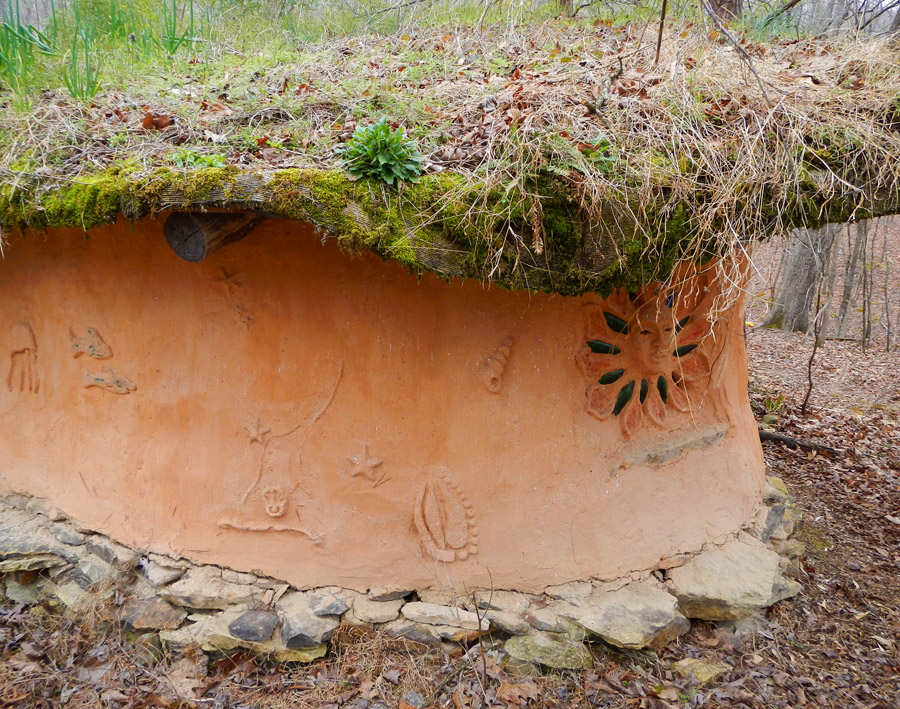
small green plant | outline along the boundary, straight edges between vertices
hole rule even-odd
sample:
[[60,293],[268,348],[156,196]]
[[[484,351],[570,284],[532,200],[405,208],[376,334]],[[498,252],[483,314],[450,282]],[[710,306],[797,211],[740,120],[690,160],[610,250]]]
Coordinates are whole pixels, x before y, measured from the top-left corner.
[[99,63],[93,56],[91,50],[91,43],[87,35],[83,32],[79,32],[74,36],[72,49],[68,54],[67,60],[63,71],[63,80],[71,96],[76,100],[87,101],[95,95],[99,89]]
[[422,170],[422,157],[413,141],[407,138],[401,128],[393,129],[384,117],[377,123],[366,127],[358,126],[351,137],[343,146],[339,146],[335,151],[342,157],[345,168],[355,177],[373,177],[393,186],[396,181],[417,182]]
[[586,151],[586,155],[601,173],[608,174],[613,171],[617,158],[616,152],[612,143],[602,132],[590,149]]
[[206,155],[197,153],[193,150],[189,149],[183,149],[172,155],[172,161],[178,168],[217,168],[226,167],[227,164],[224,156],[220,154],[212,154]]
[[194,0],[188,0],[187,7],[188,19],[188,27],[178,33],[179,17],[184,12],[184,8],[179,8],[177,0],[163,0],[162,25],[160,35],[160,45],[168,55],[174,55],[184,43],[192,44],[195,39],[194,14]]
[[780,392],[775,395],[769,395],[764,399],[763,404],[766,411],[770,413],[782,413],[786,408],[788,400],[784,393]]

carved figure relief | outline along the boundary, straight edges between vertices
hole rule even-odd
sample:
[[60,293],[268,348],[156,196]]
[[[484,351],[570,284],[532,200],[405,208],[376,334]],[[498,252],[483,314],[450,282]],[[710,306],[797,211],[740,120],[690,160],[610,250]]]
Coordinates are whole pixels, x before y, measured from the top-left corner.
[[447,563],[466,559],[478,552],[478,531],[474,521],[473,505],[446,472],[440,472],[426,481],[417,494],[413,514],[413,523],[421,544],[426,553],[435,560]]
[[515,339],[511,336],[507,336],[490,356],[485,361],[480,367],[480,372],[483,386],[489,391],[493,393],[499,393],[502,386],[502,378],[509,358],[511,354],[511,349]]
[[137,389],[136,385],[129,379],[123,375],[118,374],[114,368],[110,367],[105,367],[101,372],[93,373],[85,372],[83,376],[83,383],[85,388],[96,387],[115,394],[126,395],[131,393]]
[[73,358],[77,358],[85,354],[96,359],[106,359],[112,357],[112,350],[95,328],[88,328],[87,333],[85,337],[79,337],[71,327],[70,329],[70,337],[72,345]]
[[348,458],[351,464],[350,475],[353,477],[362,477],[370,481],[376,486],[385,481],[385,477],[381,469],[383,460],[375,458],[370,455],[368,445],[364,444],[359,454]]
[[285,514],[288,501],[288,494],[278,488],[267,488],[261,493],[264,501],[266,513],[271,517],[278,518]]
[[617,417],[625,435],[630,436],[647,420],[662,428],[669,411],[684,412],[690,410],[690,386],[710,376],[711,362],[705,350],[705,339],[712,329],[709,314],[710,293],[703,277],[686,280],[680,290],[668,290],[655,283],[636,293],[618,292],[602,304],[585,308],[584,325],[584,344],[576,360],[591,383],[586,392],[585,405],[588,413],[600,420]]
[[10,364],[6,382],[7,388],[10,392],[14,391],[34,393],[38,393],[40,384],[38,368],[38,348],[35,334],[30,324],[23,321],[12,325],[10,332]]
[[[343,376],[343,362],[330,391],[321,401],[316,411],[306,420],[300,419],[296,424],[281,432],[274,433],[272,427],[262,424],[258,417],[244,425],[250,445],[260,444],[261,450],[254,478],[244,492],[240,500],[241,510],[240,519],[227,517],[218,522],[219,528],[253,532],[276,532],[297,533],[317,544],[324,542],[324,535],[306,527],[301,510],[305,503],[299,499],[303,492],[300,488],[303,463],[301,453],[306,436],[328,409],[333,401]],[[260,512],[268,518],[265,522],[259,520]]]

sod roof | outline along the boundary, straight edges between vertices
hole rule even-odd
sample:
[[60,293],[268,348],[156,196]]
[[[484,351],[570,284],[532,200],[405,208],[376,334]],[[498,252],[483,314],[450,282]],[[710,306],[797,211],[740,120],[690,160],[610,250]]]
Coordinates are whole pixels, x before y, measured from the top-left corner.
[[[76,101],[63,89],[48,89],[26,108],[8,103],[0,118],[0,220],[8,243],[15,228],[76,227],[88,229],[122,215],[133,220],[165,210],[244,209],[313,222],[351,251],[368,248],[417,270],[496,281],[508,286],[572,294],[635,285],[666,274],[676,260],[733,252],[753,241],[806,227],[900,212],[900,53],[885,40],[827,42],[808,39],[760,43],[738,33],[683,26],[666,32],[657,64],[655,27],[559,21],[515,29],[427,30],[400,36],[342,38],[267,58],[230,56],[218,63],[210,55],[106,84],[92,100]],[[396,187],[349,175],[337,149],[359,127],[383,118],[403,129],[424,157],[422,178]]]

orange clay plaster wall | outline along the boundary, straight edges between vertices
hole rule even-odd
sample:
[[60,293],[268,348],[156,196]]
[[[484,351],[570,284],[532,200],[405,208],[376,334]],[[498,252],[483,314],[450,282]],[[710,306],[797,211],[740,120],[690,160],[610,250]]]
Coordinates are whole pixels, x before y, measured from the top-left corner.
[[160,220],[91,230],[59,230],[13,237],[0,264],[0,472],[8,488],[48,498],[74,518],[131,546],[278,577],[298,586],[508,588],[530,591],[575,579],[619,577],[737,530],[754,513],[763,485],[763,460],[746,397],[746,360],[739,318],[722,319],[711,330],[707,316],[716,285],[705,276],[683,292],[576,298],[512,292],[474,282],[448,284],[430,275],[418,277],[369,253],[351,258],[305,225],[275,219],[199,263],[184,262],[167,247]]

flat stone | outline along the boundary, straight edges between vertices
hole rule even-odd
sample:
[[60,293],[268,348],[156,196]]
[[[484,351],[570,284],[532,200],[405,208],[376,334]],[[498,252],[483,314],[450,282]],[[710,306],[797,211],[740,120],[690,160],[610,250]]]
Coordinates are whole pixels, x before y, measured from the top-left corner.
[[417,590],[418,599],[422,602],[448,606],[463,607],[467,607],[471,604],[471,600],[460,595],[451,590],[442,588],[433,588],[429,589]]
[[91,585],[96,583],[100,583],[118,576],[121,573],[111,565],[101,559],[91,556],[80,561],[73,571],[72,577],[82,588],[86,588]]
[[60,509],[43,498],[30,498],[25,506],[25,510],[32,514],[40,514],[47,517],[54,522],[66,521],[67,517]]
[[416,623],[405,618],[399,618],[384,625],[384,631],[389,637],[396,638],[402,638],[425,645],[432,646],[440,646],[442,637],[434,626],[424,625]]
[[[760,536],[761,541],[765,542],[769,542],[773,535],[784,519],[785,506],[780,504],[772,506],[768,510],[765,522],[762,530]],[[780,538],[785,539],[788,535]]]
[[345,619],[349,622],[355,624],[364,624],[387,623],[397,618],[404,603],[402,599],[384,602],[374,601],[365,596],[360,596],[355,599],[351,610],[347,612]]
[[86,536],[76,531],[71,525],[64,523],[55,523],[50,528],[51,534],[61,543],[71,546],[80,546],[84,544],[86,540]]
[[214,609],[222,610],[237,604],[252,602],[259,592],[253,587],[225,583],[219,574],[204,567],[197,567],[191,569],[180,579],[160,591],[160,596],[173,604],[193,609],[209,610]]
[[701,686],[709,684],[725,674],[731,669],[729,666],[717,663],[709,663],[693,658],[685,658],[672,664],[672,669],[682,677],[688,679],[693,678]]
[[340,623],[339,617],[333,616],[319,616],[315,614],[311,606],[309,594],[302,592],[286,593],[277,603],[275,607],[282,620],[282,637],[286,647],[292,649],[313,647],[329,640]]
[[238,639],[259,642],[263,642],[270,639],[279,621],[278,616],[274,613],[256,610],[247,612],[228,624],[229,633]]
[[330,591],[315,591],[309,593],[309,600],[310,606],[314,614],[318,616],[341,616],[351,607],[347,598],[338,595],[334,592]]
[[189,568],[193,568],[195,565],[185,559],[177,558],[161,554],[151,553],[147,555],[149,560],[162,566],[174,568],[181,568],[186,570]]
[[7,558],[0,562],[0,573],[11,573],[25,571],[36,571],[48,569],[66,565],[67,561],[56,554],[48,553],[37,553],[26,556]]
[[485,617],[490,621],[491,627],[510,635],[524,635],[531,631],[531,627],[522,615],[505,611],[489,610],[485,610]]
[[563,600],[574,605],[579,605],[585,603],[591,595],[594,589],[593,584],[589,581],[572,581],[564,584],[549,586],[544,589],[544,594],[552,598]]
[[237,618],[245,612],[246,608],[241,609],[229,609],[228,611],[210,614],[192,614],[187,617],[188,622],[176,630],[168,631],[163,631],[159,633],[160,640],[172,650],[183,651],[193,646],[201,646],[216,634],[227,634],[227,627],[229,623]]
[[794,499],[781,479],[773,476],[767,476],[764,489],[764,500],[778,502],[778,501],[789,502]]
[[476,591],[475,596],[476,604],[478,608],[504,611],[514,613],[524,613],[529,607],[534,599],[533,597],[519,592],[504,590],[494,590],[492,591]]
[[32,499],[31,496],[15,493],[10,493],[5,496],[4,500],[7,505],[17,510],[23,511],[26,509],[28,502]]
[[103,560],[110,564],[117,565],[127,568],[131,568],[137,564],[139,557],[136,552],[101,535],[96,535],[86,541],[86,549]]
[[90,609],[94,603],[94,597],[72,580],[59,586],[52,592],[66,608],[77,613],[82,613]]
[[670,589],[678,599],[682,612],[689,617],[711,620],[730,620],[743,618],[775,602],[773,598],[778,590],[776,586],[781,580],[779,555],[757,542],[758,546],[747,542],[734,540],[720,547],[703,551],[678,568],[671,570],[668,575]]
[[52,535],[45,519],[14,508],[6,508],[0,516],[0,560],[43,554],[54,554],[70,562],[77,562],[80,556],[74,547],[62,544]]
[[244,640],[232,636],[228,630],[228,626],[246,612],[247,608],[232,608],[227,611],[210,615],[197,616],[197,622],[172,631],[164,631],[159,634],[160,639],[170,649],[183,651],[191,647],[199,647],[207,653],[229,652],[239,648],[271,658],[277,662],[310,662],[325,655],[327,651],[327,645],[323,643],[314,647],[298,649],[287,648],[281,640],[280,634],[274,634],[270,640],[259,642]]
[[200,646],[205,652],[214,653],[228,652],[238,649],[248,650],[258,655],[266,656],[280,663],[309,663],[324,656],[327,652],[327,643],[322,643],[311,647],[295,648],[288,648],[276,636],[267,641],[259,642],[240,640],[229,635],[215,634]]
[[231,569],[221,569],[221,577],[223,581],[234,584],[243,585],[249,585],[254,584],[258,581],[258,577],[254,574],[236,571]]
[[4,591],[7,598],[15,603],[31,604],[38,603],[44,600],[55,596],[57,588],[53,582],[47,579],[41,578],[31,583],[23,584],[18,583],[12,576],[6,578],[5,582]]
[[143,573],[148,582],[154,587],[160,587],[168,585],[183,577],[186,572],[186,568],[165,566],[149,559],[143,566]]
[[180,608],[176,608],[164,600],[147,598],[128,601],[122,606],[120,620],[135,630],[173,630],[181,626],[187,616],[187,612]]
[[587,647],[581,643],[575,642],[563,635],[536,632],[528,635],[512,637],[505,642],[504,647],[505,652],[513,659],[522,662],[533,663],[552,668],[561,669],[589,669],[593,664],[593,658]]
[[560,614],[572,620],[610,645],[628,649],[640,649],[646,647],[659,648],[690,629],[690,622],[679,612],[677,599],[667,592],[657,583],[648,581],[638,581],[630,584],[616,591],[595,593],[587,605],[559,609]]
[[412,602],[404,605],[401,610],[402,615],[412,621],[429,625],[447,626],[459,629],[487,631],[490,626],[489,620],[473,612],[451,607],[419,602]]
[[54,594],[66,607],[75,612],[84,612],[90,609],[93,603],[94,597],[85,591],[74,581],[70,581],[57,587],[53,592]]
[[567,629],[566,625],[555,610],[549,607],[533,606],[524,613],[524,619],[533,627],[541,631],[553,633],[565,633]]
[[531,677],[532,678],[540,675],[542,671],[540,666],[536,663],[519,660],[504,654],[501,664],[503,670],[514,677],[521,678]]
[[792,559],[796,559],[802,556],[806,553],[806,545],[798,539],[792,538],[779,543],[775,547],[776,552],[780,555]]
[[399,589],[392,587],[377,587],[369,589],[367,596],[374,601],[392,601],[402,599],[412,594],[414,591]]

